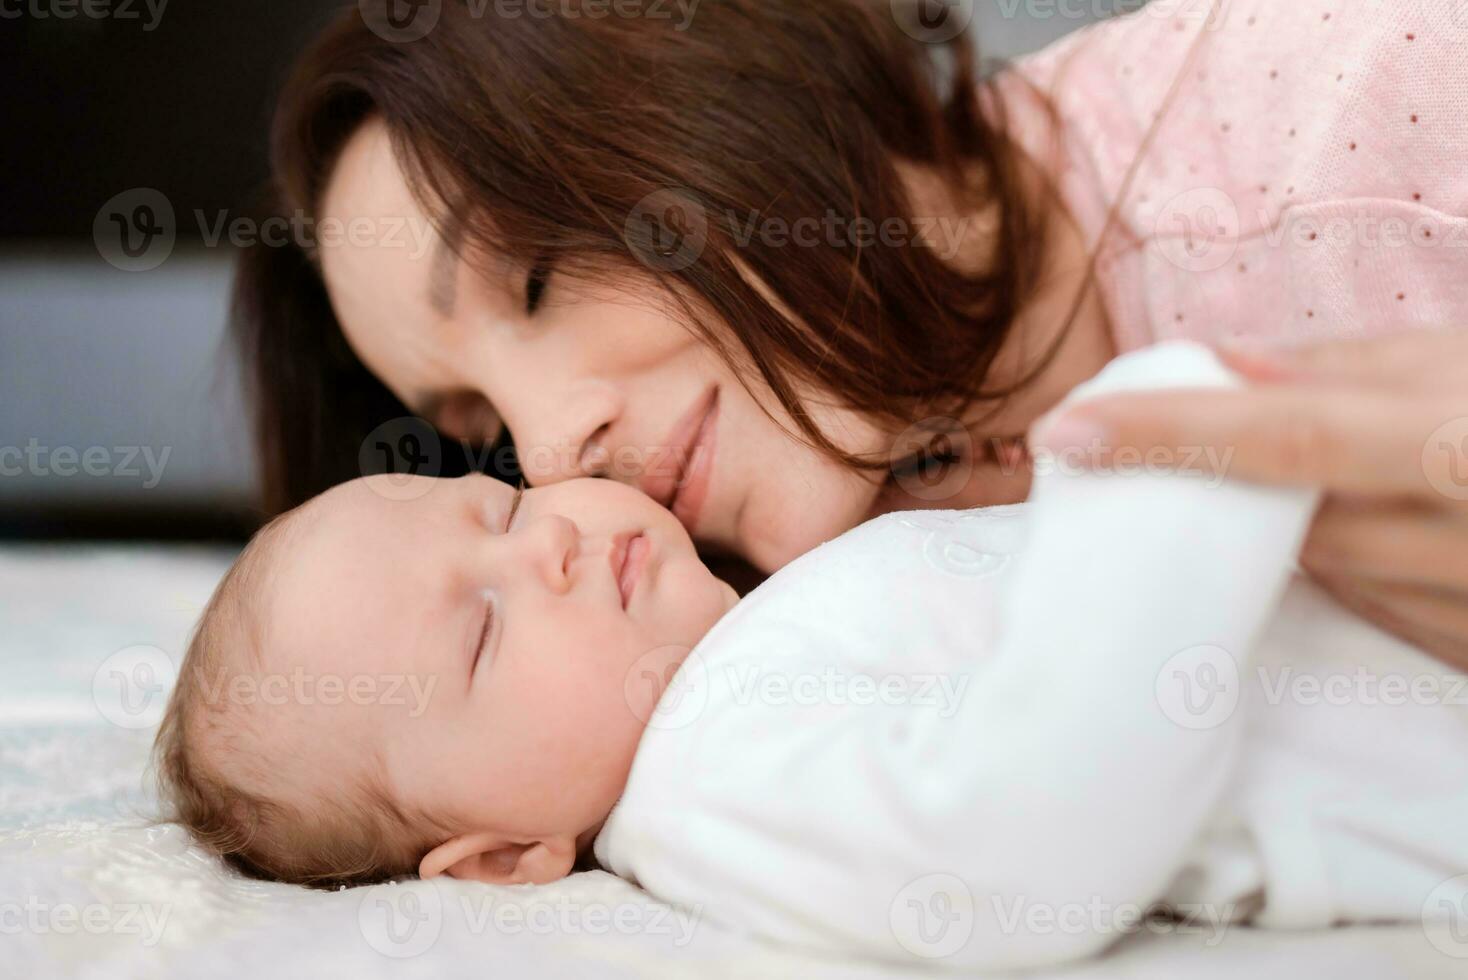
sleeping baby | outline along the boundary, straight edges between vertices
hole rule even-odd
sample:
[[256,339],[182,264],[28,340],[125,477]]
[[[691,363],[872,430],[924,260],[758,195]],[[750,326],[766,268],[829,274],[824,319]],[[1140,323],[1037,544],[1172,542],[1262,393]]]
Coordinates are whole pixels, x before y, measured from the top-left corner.
[[[266,527],[219,585],[193,639],[157,741],[160,778],[175,816],[207,846],[251,874],[320,886],[443,874],[501,884],[549,883],[592,861],[667,900],[778,941],[849,954],[994,969],[1041,966],[1096,953],[1125,932],[1125,908],[1208,909],[1208,918],[1287,928],[1418,917],[1468,864],[1468,714],[1437,663],[1350,615],[1291,573],[1315,495],[1230,483],[1216,474],[1090,471],[1040,459],[1030,504],[976,511],[896,513],[866,524],[791,563],[742,601],[704,567],[680,523],[648,497],[608,480],[571,481],[519,492],[484,477],[431,483],[379,477],[340,486]],[[1073,398],[1127,388],[1235,383],[1204,348],[1174,343],[1120,359]],[[1363,693],[1319,697],[1364,670],[1378,680],[1437,681],[1439,695],[1397,700]]]

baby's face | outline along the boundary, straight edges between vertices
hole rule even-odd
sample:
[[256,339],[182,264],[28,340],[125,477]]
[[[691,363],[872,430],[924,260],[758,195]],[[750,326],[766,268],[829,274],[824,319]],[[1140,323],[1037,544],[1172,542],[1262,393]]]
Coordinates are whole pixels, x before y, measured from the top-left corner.
[[[738,600],[734,591],[707,571],[680,522],[646,495],[608,480],[576,480],[518,492],[496,480],[474,477],[404,486],[372,477],[335,488],[295,514],[265,589],[262,664],[265,675],[287,675],[299,668],[313,697],[271,719],[271,725],[294,726],[289,744],[306,747],[297,779],[324,792],[372,766],[393,802],[479,840],[442,854],[425,872],[513,880],[559,877],[555,869],[591,838],[621,793],[656,692],[649,689],[640,664],[666,674]],[[346,692],[327,705],[327,679],[339,679]]]

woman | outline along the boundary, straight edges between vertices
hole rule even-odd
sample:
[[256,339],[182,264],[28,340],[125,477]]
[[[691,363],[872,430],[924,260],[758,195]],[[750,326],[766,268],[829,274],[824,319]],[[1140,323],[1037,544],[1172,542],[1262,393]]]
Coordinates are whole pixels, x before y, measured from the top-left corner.
[[[709,0],[682,26],[652,17],[590,16],[572,3],[554,17],[496,16],[496,7],[447,3],[429,31],[407,40],[351,13],[334,24],[304,57],[283,96],[273,142],[279,211],[364,234],[246,253],[239,287],[237,329],[251,369],[270,508],[282,509],[358,472],[367,435],[408,408],[449,439],[480,447],[510,435],[530,483],[601,474],[640,486],[673,510],[702,544],[768,572],[877,513],[914,506],[966,507],[1022,499],[1029,479],[1020,444],[1031,424],[1118,352],[1169,336],[1351,336],[1419,325],[1454,305],[1446,259],[1420,257],[1401,290],[1357,247],[1326,251],[1277,238],[1295,202],[1336,204],[1360,193],[1402,127],[1450,117],[1440,98],[1347,141],[1341,117],[1321,112],[1321,66],[1363,58],[1399,33],[1385,13],[1336,18],[1336,37],[1308,4],[1224,22],[1190,17],[1197,4],[1162,3],[1066,41],[980,88],[967,39],[929,36],[904,0]],[[1426,72],[1452,66],[1450,3],[1416,4]],[[1452,176],[1389,189],[1394,208],[1427,211],[1450,234]],[[1313,293],[1295,281],[1303,262],[1324,281],[1364,257],[1370,288]],[[1246,125],[1261,108],[1315,107],[1307,122]],[[1357,100],[1370,87],[1342,73],[1330,99]],[[1255,171],[1262,172],[1299,175],[1294,184],[1270,186]],[[1416,92],[1389,91],[1380,99],[1390,110]],[[1376,153],[1339,168],[1332,154]],[[1463,149],[1439,128],[1437,152]]]

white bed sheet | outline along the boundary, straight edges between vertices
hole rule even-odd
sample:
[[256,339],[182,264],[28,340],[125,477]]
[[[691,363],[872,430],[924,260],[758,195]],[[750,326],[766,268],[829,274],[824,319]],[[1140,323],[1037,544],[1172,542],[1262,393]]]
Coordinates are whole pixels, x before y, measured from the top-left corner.
[[[93,694],[94,674],[117,650],[154,645],[177,662],[190,626],[231,555],[205,548],[14,546],[0,549],[0,771],[0,977],[259,977],[377,976],[882,978],[903,975],[887,966],[811,956],[738,936],[692,912],[672,910],[610,875],[591,872],[545,888],[500,888],[461,882],[410,883],[326,894],[242,879],[191,846],[178,828],[150,826],[151,804],[143,775],[152,730],[126,728],[109,721]],[[1211,948],[1201,934],[1136,935],[1100,960],[1049,975],[1070,978],[1332,978],[1468,977],[1468,961],[1446,956],[1417,926],[1281,934],[1233,927]]]

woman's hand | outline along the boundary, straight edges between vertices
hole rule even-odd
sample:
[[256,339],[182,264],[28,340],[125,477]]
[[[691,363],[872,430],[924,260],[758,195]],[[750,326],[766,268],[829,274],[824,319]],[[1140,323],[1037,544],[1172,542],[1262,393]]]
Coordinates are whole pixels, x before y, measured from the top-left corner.
[[1224,471],[1213,475],[1274,484],[1322,487],[1327,493],[1301,556],[1304,567],[1343,603],[1385,628],[1459,668],[1468,669],[1468,332],[1425,332],[1369,341],[1335,342],[1291,350],[1221,351],[1222,358],[1257,385],[1246,392],[1162,392],[1102,398],[1036,424],[1031,444],[1067,458],[1121,466],[1118,451],[1178,461],[1180,468],[1201,468],[1196,459]]

